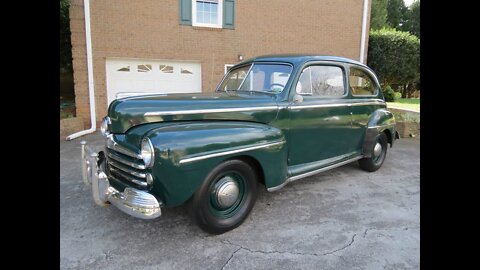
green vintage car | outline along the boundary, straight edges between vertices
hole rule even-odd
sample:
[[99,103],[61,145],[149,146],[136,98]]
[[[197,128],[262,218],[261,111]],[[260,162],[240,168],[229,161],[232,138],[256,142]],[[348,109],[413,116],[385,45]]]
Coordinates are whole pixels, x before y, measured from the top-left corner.
[[387,109],[377,78],[372,70],[359,62],[339,57],[303,55],[274,55],[252,58],[236,65],[228,72],[213,93],[137,96],[118,99],[112,102],[102,123],[101,130],[106,139],[105,150],[96,153],[82,141],[82,161],[84,182],[91,187],[95,202],[100,205],[113,204],[124,212],[139,218],[152,219],[161,216],[161,208],[187,203],[191,215],[201,228],[208,232],[218,234],[236,228],[245,220],[255,204],[257,188],[264,187],[269,191],[279,190],[288,183],[306,177],[358,160],[361,169],[372,172],[380,168],[385,159],[388,145],[392,146],[398,136],[393,115]]

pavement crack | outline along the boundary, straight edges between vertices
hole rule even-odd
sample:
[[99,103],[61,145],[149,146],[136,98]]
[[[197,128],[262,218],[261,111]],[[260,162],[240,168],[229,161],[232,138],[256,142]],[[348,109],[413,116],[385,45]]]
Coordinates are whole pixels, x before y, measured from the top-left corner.
[[242,249],[242,247],[238,247],[231,255],[224,265],[223,265],[221,269],[223,270],[229,263],[233,257],[238,251]]
[[367,234],[368,231],[371,230],[376,229],[374,228],[368,228],[364,231],[363,236],[363,238],[365,238]]
[[328,255],[333,254],[337,252],[345,249],[351,246],[354,242],[355,236],[358,234],[354,234],[350,242],[351,243],[349,243],[343,247],[339,249],[335,250],[331,252],[328,252],[321,255]]
[[351,241],[346,245],[340,248],[330,252],[322,253],[306,253],[300,252],[280,251],[273,250],[275,251],[253,250],[249,248],[233,243],[228,240],[221,241],[224,243],[232,245],[237,247],[239,248],[235,251],[227,262],[228,263],[235,253],[242,249],[251,253],[272,254],[289,254],[293,255],[310,256],[315,256],[315,257],[328,255],[332,255],[339,256],[334,254],[335,253],[339,251],[343,250],[351,246],[354,242],[354,240],[357,234],[353,234]]

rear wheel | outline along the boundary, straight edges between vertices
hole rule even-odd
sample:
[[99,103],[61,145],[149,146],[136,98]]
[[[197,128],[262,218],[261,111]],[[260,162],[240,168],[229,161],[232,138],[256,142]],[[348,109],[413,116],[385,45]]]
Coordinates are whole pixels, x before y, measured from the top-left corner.
[[385,159],[387,153],[388,141],[385,133],[381,133],[377,135],[375,142],[373,146],[371,157],[367,158],[363,158],[359,160],[359,164],[362,169],[366,171],[373,172],[379,169],[382,165]]
[[199,189],[194,195],[190,203],[190,214],[199,226],[204,230],[210,233],[216,234],[220,234],[238,227],[246,218],[249,214],[255,203],[257,190],[257,175],[253,168],[245,162],[240,160],[228,160],[219,165],[211,171]]

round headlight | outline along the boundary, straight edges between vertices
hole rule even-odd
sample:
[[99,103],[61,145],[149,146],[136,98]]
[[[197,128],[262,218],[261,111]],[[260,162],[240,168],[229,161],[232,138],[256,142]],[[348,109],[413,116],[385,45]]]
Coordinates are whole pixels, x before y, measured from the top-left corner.
[[111,133],[108,130],[108,126],[110,123],[110,118],[107,116],[103,118],[100,128],[101,132],[103,136],[107,136]]
[[149,138],[144,138],[141,143],[141,155],[146,167],[149,167],[153,166],[154,160],[154,149],[152,144]]

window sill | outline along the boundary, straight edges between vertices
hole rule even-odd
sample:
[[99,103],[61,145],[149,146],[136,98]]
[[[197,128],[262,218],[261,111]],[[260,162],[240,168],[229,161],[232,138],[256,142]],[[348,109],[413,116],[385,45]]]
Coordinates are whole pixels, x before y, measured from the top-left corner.
[[215,31],[221,31],[224,29],[222,28],[213,27],[201,26],[193,26],[191,27],[195,30],[200,30]]

